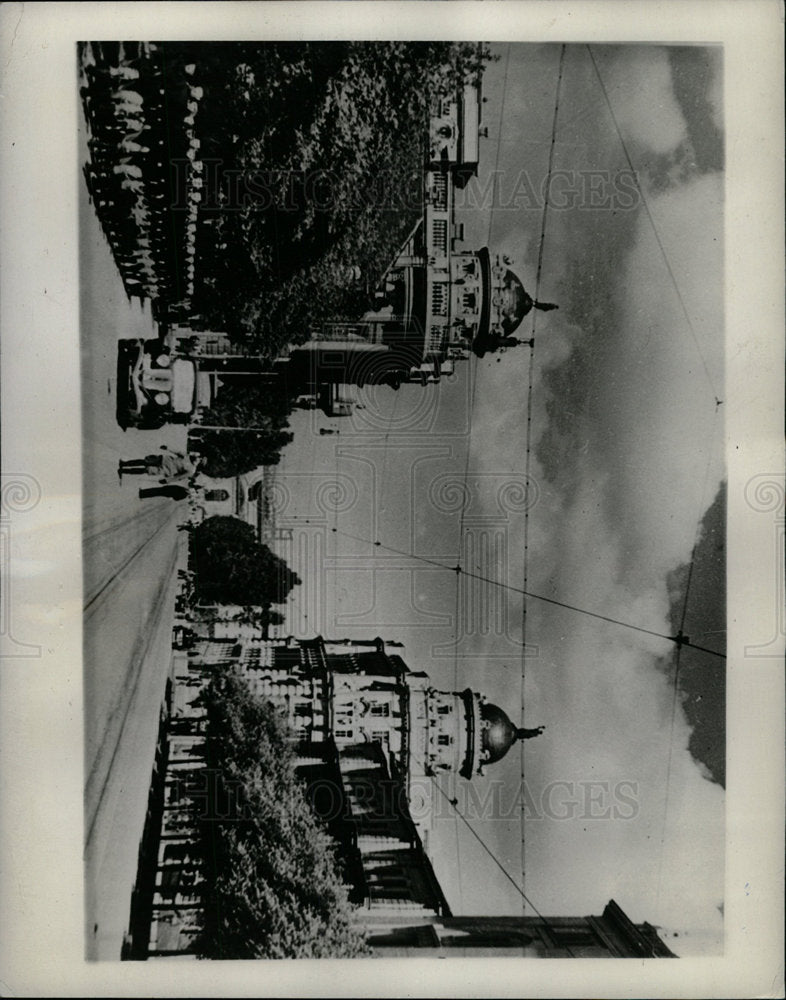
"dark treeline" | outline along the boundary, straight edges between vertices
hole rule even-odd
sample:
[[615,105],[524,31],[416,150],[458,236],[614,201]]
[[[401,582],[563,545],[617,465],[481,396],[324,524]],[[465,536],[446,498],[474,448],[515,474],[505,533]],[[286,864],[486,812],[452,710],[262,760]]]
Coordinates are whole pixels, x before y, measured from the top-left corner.
[[[84,106],[119,107],[95,91],[117,91],[117,72],[140,72],[128,85],[145,91],[141,98],[166,131],[166,143],[142,154],[164,172],[171,232],[164,252],[169,273],[154,282],[155,293],[179,319],[198,313],[209,328],[225,330],[235,339],[271,357],[286,343],[301,341],[323,320],[357,316],[369,305],[371,291],[420,214],[428,111],[434,99],[478,72],[489,53],[471,43],[288,43],[163,43],[137,47],[95,47],[101,66],[90,70]],[[128,138],[106,113],[91,120],[94,138],[106,156]],[[164,148],[165,165],[157,154]]]
[[202,813],[201,834],[206,867],[202,889],[206,922],[197,947],[204,957],[226,959],[355,957],[370,954],[362,933],[353,924],[347,885],[343,883],[340,863],[331,839],[306,802],[303,785],[295,775],[293,750],[284,720],[271,705],[254,696],[245,679],[236,668],[214,674],[203,696],[208,716],[207,763],[218,777],[215,815]]

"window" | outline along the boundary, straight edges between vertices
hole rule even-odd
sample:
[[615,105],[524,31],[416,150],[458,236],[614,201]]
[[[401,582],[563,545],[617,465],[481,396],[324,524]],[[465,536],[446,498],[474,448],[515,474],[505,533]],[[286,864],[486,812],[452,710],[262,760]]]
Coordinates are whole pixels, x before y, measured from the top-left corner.
[[447,179],[444,173],[438,172],[433,175],[432,182],[432,199],[435,209],[442,211],[447,211]]
[[432,246],[434,254],[443,256],[447,254],[448,242],[447,238],[448,228],[448,224],[446,219],[434,219],[432,222]]
[[371,715],[379,717],[389,717],[390,713],[390,705],[387,703],[377,704],[371,704]]
[[435,324],[431,325],[427,341],[426,353],[440,353],[441,351],[446,328]]
[[346,739],[348,740],[353,738],[353,731],[348,729],[335,729],[335,739]]
[[447,746],[452,745],[453,739],[450,735],[446,734],[439,734],[438,739],[438,744],[441,746]]
[[450,714],[452,710],[452,706],[449,704],[440,704],[437,710],[439,714],[444,715]]

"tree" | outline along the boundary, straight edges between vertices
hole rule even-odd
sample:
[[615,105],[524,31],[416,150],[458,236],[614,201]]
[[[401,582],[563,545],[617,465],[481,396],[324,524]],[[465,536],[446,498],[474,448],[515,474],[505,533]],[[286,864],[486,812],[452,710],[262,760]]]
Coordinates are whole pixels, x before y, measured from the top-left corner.
[[[117,210],[101,216],[108,236],[123,260],[144,236],[157,247],[158,283],[147,288],[159,315],[177,311],[205,316],[206,325],[273,357],[285,342],[306,340],[311,328],[327,320],[358,316],[369,304],[365,300],[422,210],[423,165],[428,113],[434,101],[481,74],[489,50],[474,43],[418,42],[375,43],[359,42],[160,43],[144,46],[104,46],[97,50],[100,67],[83,67],[90,81],[85,107],[90,129],[91,165],[87,176],[97,203],[112,203]],[[140,73],[133,86],[144,96],[145,124],[167,148],[166,162],[140,151],[133,165],[144,173],[144,190],[132,194],[116,172],[119,131],[127,127],[112,98],[117,79],[112,70],[123,59]],[[146,218],[150,196],[171,206],[152,235],[136,218]],[[190,191],[190,128],[199,142],[199,183]],[[195,271],[193,295],[183,298],[190,281],[186,248],[193,239]],[[192,231],[184,197],[199,193],[196,230]],[[364,278],[359,284],[348,274],[347,265],[360,267]],[[198,111],[193,112],[192,90],[199,89]]]
[[281,450],[292,440],[293,434],[281,431],[270,432],[239,428],[208,429],[189,438],[189,446],[198,451],[204,460],[201,471],[212,478],[224,478],[242,475],[265,465],[279,464]]
[[192,563],[196,574],[195,593],[197,601],[204,603],[269,606],[284,603],[292,587],[301,583],[300,578],[277,556],[265,545],[258,542],[253,527],[238,518],[227,516],[214,516],[201,523],[192,534]]
[[270,627],[283,624],[285,620],[284,615],[277,611],[268,607],[245,606],[237,615],[233,616],[233,620],[241,624],[249,625],[260,629],[263,634],[266,638]]
[[189,445],[203,456],[202,470],[206,475],[218,478],[241,475],[264,465],[274,465],[279,462],[281,450],[292,440],[292,434],[288,432],[288,418],[292,408],[292,397],[285,382],[280,379],[273,382],[263,382],[258,378],[251,377],[243,379],[235,379],[220,388],[211,408],[201,417],[206,429],[194,428],[189,436]]
[[[465,82],[478,77],[490,56],[486,48],[473,43],[413,42],[397,43],[317,43],[225,44],[197,53],[201,86],[205,91],[196,124],[205,158],[221,163],[220,175],[205,192],[199,215],[194,309],[239,341],[274,356],[285,342],[306,339],[310,329],[324,321],[360,315],[369,304],[367,297],[422,210],[423,157],[429,110],[437,97],[455,93]],[[176,48],[178,64],[194,60],[195,46]],[[359,266],[364,277],[358,285],[344,269],[347,264]]]
[[351,957],[370,953],[361,934],[352,924],[352,909],[332,842],[311,811],[295,775],[293,753],[286,724],[270,704],[254,696],[241,672],[237,668],[214,675],[203,695],[208,717],[207,744],[208,763],[219,777],[215,815],[202,812],[202,839],[205,858],[210,860],[203,889],[204,927],[198,947],[205,957],[225,959]]

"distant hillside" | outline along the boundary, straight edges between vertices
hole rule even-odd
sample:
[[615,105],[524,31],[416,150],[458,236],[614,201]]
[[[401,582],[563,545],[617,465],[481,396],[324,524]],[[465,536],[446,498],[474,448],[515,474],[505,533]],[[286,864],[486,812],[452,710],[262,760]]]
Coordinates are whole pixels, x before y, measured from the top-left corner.
[[[705,765],[713,781],[725,787],[726,743],[726,661],[686,646],[680,653],[679,687],[683,708],[693,730],[688,748],[695,759]],[[722,653],[726,650],[726,484],[722,483],[714,501],[703,518],[699,543],[696,548],[694,566],[690,584],[684,630],[693,642]],[[680,625],[689,567],[686,563],[672,574],[669,580],[672,626],[676,635]]]

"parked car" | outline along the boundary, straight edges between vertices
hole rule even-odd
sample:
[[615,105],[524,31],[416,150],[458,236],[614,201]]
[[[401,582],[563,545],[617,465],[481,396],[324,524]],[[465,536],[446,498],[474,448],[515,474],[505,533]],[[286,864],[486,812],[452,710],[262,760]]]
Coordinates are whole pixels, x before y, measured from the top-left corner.
[[199,405],[209,405],[209,401],[203,398],[209,391],[209,381],[200,377],[197,363],[194,359],[174,354],[164,340],[156,338],[144,341],[129,339],[118,342],[116,412],[118,424],[125,430],[129,427],[145,429],[157,429],[168,423],[190,423]]

